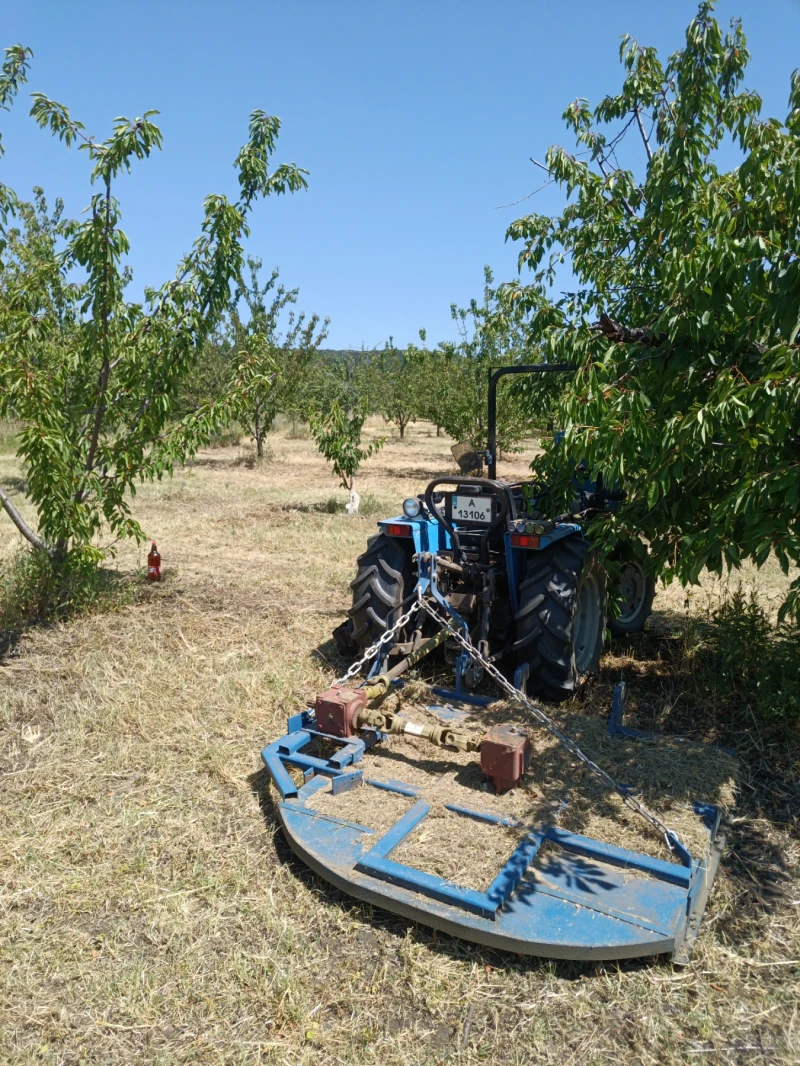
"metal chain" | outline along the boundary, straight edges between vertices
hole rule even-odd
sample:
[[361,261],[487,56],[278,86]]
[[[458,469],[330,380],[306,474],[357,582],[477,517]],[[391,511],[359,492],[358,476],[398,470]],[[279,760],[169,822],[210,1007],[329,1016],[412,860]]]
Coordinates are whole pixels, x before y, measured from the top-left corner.
[[391,641],[398,631],[402,629],[420,608],[421,603],[418,598],[404,614],[400,616],[391,628],[385,631],[376,642],[369,647],[361,658],[352,664],[346,673],[334,682],[334,686],[340,686],[355,676],[365,664],[376,657],[384,645]]
[[611,777],[609,773],[596,764],[573,740],[564,733],[548,715],[524,694],[514,687],[493,664],[480,653],[477,648],[444,618],[424,599],[420,590],[418,605],[457,641],[476,663],[480,665],[510,698],[524,706],[542,726],[597,777],[615,790],[627,807],[647,821],[656,831],[662,834],[669,850],[674,851],[674,842],[679,842],[678,836],[659,818]]

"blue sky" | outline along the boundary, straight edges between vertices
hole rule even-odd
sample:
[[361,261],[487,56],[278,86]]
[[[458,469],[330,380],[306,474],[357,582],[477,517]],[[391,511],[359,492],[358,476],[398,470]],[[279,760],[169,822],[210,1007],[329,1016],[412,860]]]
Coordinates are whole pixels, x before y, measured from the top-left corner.
[[[695,0],[503,0],[225,0],[115,0],[1,0],[2,43],[28,44],[35,54],[29,85],[66,104],[98,138],[107,135],[112,118],[158,108],[166,145],[118,186],[135,278],[133,292],[165,282],[198,232],[203,197],[210,192],[236,192],[232,161],[245,138],[249,112],[261,107],[284,121],[276,160],[294,161],[310,171],[308,191],[257,206],[249,249],[269,267],[279,265],[284,283],[300,287],[300,307],[331,317],[330,346],[344,347],[414,341],[421,326],[432,342],[454,335],[449,306],[481,294],[483,263],[491,264],[499,281],[515,273],[515,248],[504,243],[505,228],[527,208],[556,212],[561,200],[551,187],[517,207],[502,207],[534,190],[545,176],[528,161],[559,140],[571,146],[559,115],[576,95],[595,101],[620,85],[619,37],[626,32],[666,54],[681,46],[684,28],[696,10]],[[88,161],[84,154],[66,150],[27,118],[27,91],[10,114],[0,115],[6,154],[0,163],[0,178],[22,195],[38,183],[76,216],[89,201]],[[800,61],[800,0],[723,0],[717,8],[721,22],[741,14],[753,57],[747,84],[763,94],[766,112],[784,118],[790,73]]]

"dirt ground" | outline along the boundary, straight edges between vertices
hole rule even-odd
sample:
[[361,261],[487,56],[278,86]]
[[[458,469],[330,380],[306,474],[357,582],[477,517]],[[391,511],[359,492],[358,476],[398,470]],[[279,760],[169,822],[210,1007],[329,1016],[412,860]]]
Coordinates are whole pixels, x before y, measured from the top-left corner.
[[[679,970],[663,959],[589,965],[517,958],[451,939],[349,899],[320,881],[290,856],[279,830],[258,752],[282,731],[283,721],[337,676],[338,660],[329,634],[346,610],[353,567],[379,512],[389,514],[434,476],[452,471],[448,442],[422,423],[369,459],[358,486],[368,514],[354,519],[336,510],[347,498],[308,440],[274,433],[272,462],[255,467],[246,445],[207,450],[172,480],[141,488],[133,510],[163,554],[164,581],[148,588],[143,578],[146,549],[122,546],[115,565],[135,583],[133,604],[29,632],[0,663],[0,1058],[7,1064],[345,1064],[504,1063],[515,1064],[788,1063],[800,1060],[800,883],[795,811],[763,801],[766,786],[743,777],[732,839],[692,963]],[[599,679],[558,714],[600,720],[621,672],[630,682],[633,724],[674,732],[691,715],[690,696],[669,676],[667,651],[692,619],[706,617],[725,593],[725,583],[708,578],[699,590],[661,589],[647,640],[610,647]],[[771,566],[742,576],[768,603],[779,603],[784,578]],[[16,548],[15,531],[0,515],[0,566]],[[500,476],[525,475],[529,454],[500,465]],[[8,451],[0,457],[4,484],[21,474]]]

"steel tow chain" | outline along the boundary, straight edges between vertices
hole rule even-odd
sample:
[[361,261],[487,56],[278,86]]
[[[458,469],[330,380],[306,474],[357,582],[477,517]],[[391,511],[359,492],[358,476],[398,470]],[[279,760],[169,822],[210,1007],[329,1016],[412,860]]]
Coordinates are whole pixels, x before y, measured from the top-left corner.
[[660,819],[588,756],[571,738],[566,735],[546,713],[524,694],[514,687],[504,676],[459,630],[455,628],[426,601],[420,588],[418,598],[378,640],[368,648],[362,657],[351,665],[347,672],[333,683],[336,687],[350,680],[381,651],[421,608],[441,627],[445,629],[483,669],[510,698],[527,709],[538,723],[542,726],[592,773],[616,792],[628,808],[648,822],[652,828],[662,835],[669,850],[674,853],[674,844],[679,842],[678,836]]
[[420,608],[421,602],[418,598],[410,607],[375,643],[371,645],[360,659],[352,664],[345,674],[334,682],[334,686],[340,686],[355,676],[365,664],[369,662],[378,655],[382,647],[392,640],[395,635],[400,631]]
[[478,649],[443,617],[423,598],[420,590],[418,605],[460,644],[473,660],[483,668],[509,697],[526,708],[540,724],[574,756],[582,762],[595,776],[614,789],[628,808],[643,818],[658,832],[663,835],[666,845],[671,852],[675,851],[674,843],[679,842],[678,836],[659,818],[624,788],[607,772],[598,765],[569,737],[564,733],[548,715],[524,694],[514,687],[492,663],[482,655]]

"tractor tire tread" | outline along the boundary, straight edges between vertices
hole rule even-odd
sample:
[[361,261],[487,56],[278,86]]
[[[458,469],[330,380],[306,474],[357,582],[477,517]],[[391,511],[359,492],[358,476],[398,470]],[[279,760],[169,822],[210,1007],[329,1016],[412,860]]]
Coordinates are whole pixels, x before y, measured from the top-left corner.
[[532,598],[517,614],[517,619],[526,615],[531,612],[536,610],[545,599],[545,594],[542,592]]
[[541,634],[541,626],[536,626],[523,637],[515,642],[514,647],[517,652],[518,652],[525,648],[538,638]]
[[353,602],[347,613],[352,626],[350,637],[362,652],[368,648],[385,633],[394,620],[395,614],[401,606],[412,584],[411,558],[401,545],[383,533],[379,533],[369,539],[366,550],[358,557],[358,571],[350,586],[353,591]]
[[[561,702],[571,696],[579,679],[572,644],[572,630],[582,576],[585,569],[593,564],[590,558],[590,544],[581,536],[570,536],[529,557],[524,580],[519,589],[519,609],[515,615],[516,631],[515,647],[518,664],[528,663],[530,668],[528,690],[554,702]],[[602,648],[602,634],[593,652],[589,672],[596,670]]]

